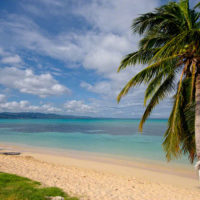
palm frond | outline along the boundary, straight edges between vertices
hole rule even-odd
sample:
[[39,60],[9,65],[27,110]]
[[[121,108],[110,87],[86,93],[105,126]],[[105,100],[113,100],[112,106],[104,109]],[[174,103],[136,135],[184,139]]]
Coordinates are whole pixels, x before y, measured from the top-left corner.
[[178,4],[175,2],[170,2],[169,4],[161,6],[160,8],[157,8],[152,12],[147,13],[142,15],[134,20],[131,27],[132,27],[133,32],[139,33],[140,35],[151,30],[157,25],[161,24],[165,19],[170,19],[174,17],[175,14],[176,16],[177,11],[179,8]]
[[170,35],[168,34],[162,34],[164,33],[160,34],[154,33],[153,32],[143,37],[144,38],[140,40],[139,44],[139,48],[144,49],[158,48],[164,44],[170,39]]
[[188,28],[191,29],[192,27],[191,19],[189,7],[189,0],[180,0],[179,5],[180,5],[180,9],[181,9],[186,21],[187,21]]
[[158,23],[160,21],[158,15],[152,12],[151,12],[144,14],[134,20],[131,27],[133,31],[134,32],[138,32],[136,33],[142,34],[151,27]]
[[158,73],[156,77],[155,75],[155,77],[148,85],[145,92],[144,102],[144,106],[146,106],[146,104],[147,100],[151,98],[154,93],[160,85],[163,79],[170,74],[173,73],[175,74],[174,67],[172,67],[176,64],[175,63],[173,59],[172,61],[166,64],[164,68],[163,66],[163,70],[159,72],[159,75]]
[[147,89],[145,90],[144,105],[145,107],[146,105],[146,103],[148,99],[152,97],[152,96],[160,85],[164,76],[163,73],[164,70],[160,72],[148,85]]
[[194,9],[199,8],[200,8],[200,2],[196,4],[194,8]]
[[[195,150],[194,129],[194,118],[195,118],[194,114],[195,104],[190,102],[190,95],[192,88],[192,83],[191,78],[185,78],[183,81],[182,86],[179,97],[178,105],[175,118],[173,117],[175,112],[175,103],[174,104],[170,117],[168,121],[168,128],[165,134],[165,139],[163,143],[163,147],[166,153],[166,156],[169,162],[172,158],[178,158],[183,152],[183,154],[187,154],[190,161],[191,162],[193,162],[196,155]],[[173,124],[175,119],[176,126],[172,129],[172,122]],[[174,98],[174,101],[176,102],[177,93]]]
[[194,129],[195,125],[195,104],[194,102],[189,104],[183,108],[182,108],[184,111],[184,115],[185,119],[183,122],[184,126],[184,130],[182,133],[182,139],[181,137],[182,143],[182,149],[183,153],[188,155],[188,158],[192,164],[196,156],[195,139],[195,133]]
[[146,120],[151,113],[155,106],[168,95],[169,95],[171,91],[174,87],[174,73],[171,73],[165,80],[157,90],[154,94],[154,95],[150,101],[150,102],[147,107],[143,115],[139,125],[139,130],[142,131],[143,125]]
[[200,37],[200,29],[193,29],[189,31],[186,30],[179,34],[168,42],[161,48],[160,49],[155,55],[152,59],[151,62],[152,62],[162,57],[163,58],[169,57],[170,56],[174,54],[178,54],[181,53],[182,50],[187,46],[188,46],[190,47],[192,43],[194,43],[195,40],[198,44],[199,43]]
[[119,67],[118,68],[118,72],[124,69],[128,66],[132,66],[138,64],[145,64],[149,62],[149,61],[155,54],[159,49],[157,48],[154,48],[150,49],[141,49],[138,51],[128,54],[121,62]]
[[194,97],[194,93],[195,79],[196,64],[197,63],[192,62],[192,67],[191,65],[192,69],[192,73],[191,77],[192,75],[191,82],[192,80],[191,87],[190,98],[190,102],[192,102]]
[[170,116],[168,126],[169,126],[165,134],[165,139],[163,143],[163,147],[166,153],[166,156],[167,160],[171,160],[171,157],[172,155],[177,158],[180,154],[181,153],[180,148],[180,138],[178,133],[179,131],[181,120],[181,111],[180,107],[181,99],[182,79],[183,78],[184,70],[183,70],[181,75],[177,91],[175,98],[174,105]]
[[[169,41],[161,48],[160,49],[151,60],[150,62],[153,62],[159,60],[161,58],[165,58],[173,55],[174,54],[178,54],[181,49],[183,49],[184,46],[182,45],[182,41],[185,40],[186,35],[187,37],[188,32],[186,31],[184,32],[183,32],[179,34],[175,37]],[[178,52],[177,50],[178,48]],[[184,44],[185,46],[185,43]]]
[[181,154],[181,150],[180,143],[181,145],[180,136],[180,132],[182,131],[181,120],[182,113],[180,108],[181,100],[181,95],[177,93],[175,96],[174,105],[168,121],[168,128],[164,136],[164,141],[162,145],[164,150],[166,153],[166,157],[169,162],[173,157],[178,158]]
[[158,62],[151,65],[147,67],[140,72],[131,79],[129,81],[121,91],[118,96],[117,99],[118,102],[120,102],[121,98],[126,95],[133,86],[140,85],[142,82],[147,83],[155,76],[165,67],[165,63],[169,62],[169,60],[171,60],[177,57],[177,55],[173,55],[173,56],[163,59],[162,59]]

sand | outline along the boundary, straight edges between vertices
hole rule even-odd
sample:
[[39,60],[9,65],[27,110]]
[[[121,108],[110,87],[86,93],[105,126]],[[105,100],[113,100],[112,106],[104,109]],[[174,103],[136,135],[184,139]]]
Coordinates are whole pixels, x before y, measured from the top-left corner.
[[176,165],[166,165],[158,163],[124,160],[92,154],[82,153],[72,153],[64,154],[60,152],[56,154],[48,151],[38,152],[38,150],[33,150],[27,149],[27,151],[23,150],[22,156],[10,156],[0,155],[0,171],[5,172],[12,173],[33,179],[42,183],[47,186],[56,186],[61,188],[69,194],[78,197],[82,200],[200,200],[200,188],[194,171],[192,168]]

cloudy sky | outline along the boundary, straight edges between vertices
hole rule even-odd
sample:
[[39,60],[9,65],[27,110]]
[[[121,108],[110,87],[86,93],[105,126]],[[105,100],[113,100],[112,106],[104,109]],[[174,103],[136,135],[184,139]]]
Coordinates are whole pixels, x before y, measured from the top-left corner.
[[[104,117],[131,117],[135,118],[140,117],[144,109],[143,102],[144,86],[132,90],[129,95],[122,100],[120,104],[117,104],[116,99],[117,95],[122,87],[142,66],[132,67],[120,73],[117,73],[117,68],[123,56],[132,51],[137,49],[137,44],[139,37],[131,34],[130,26],[133,18],[137,17],[140,14],[149,11],[163,3],[161,0],[22,0],[18,1],[8,0],[0,0],[0,7],[0,112],[4,111],[17,112],[23,111],[81,115]],[[167,100],[158,107],[153,113],[152,117],[167,117],[171,106],[171,101]]]

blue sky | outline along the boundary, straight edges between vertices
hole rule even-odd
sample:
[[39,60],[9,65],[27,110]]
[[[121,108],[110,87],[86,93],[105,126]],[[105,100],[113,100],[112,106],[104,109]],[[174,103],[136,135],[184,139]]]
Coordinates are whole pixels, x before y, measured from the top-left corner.
[[[143,102],[144,86],[135,89],[117,105],[116,96],[122,87],[134,74],[140,70],[142,66],[135,68],[131,67],[125,71],[118,74],[116,71],[122,57],[137,48],[137,42],[139,38],[137,35],[132,35],[130,29],[131,21],[140,14],[151,10],[160,5],[164,1],[156,0],[63,0],[23,0],[19,1],[7,0],[1,0],[0,7],[0,111],[20,112],[22,111],[82,115],[104,117],[131,117],[135,118],[140,117],[144,109]],[[155,110],[152,117],[167,117],[171,106],[171,101],[168,99]]]

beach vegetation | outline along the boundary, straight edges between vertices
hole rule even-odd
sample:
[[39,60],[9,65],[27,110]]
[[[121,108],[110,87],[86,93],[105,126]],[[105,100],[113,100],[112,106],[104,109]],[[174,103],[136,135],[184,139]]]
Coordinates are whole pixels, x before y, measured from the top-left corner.
[[46,197],[55,196],[60,196],[64,197],[65,200],[78,200],[78,198],[70,197],[62,190],[56,187],[44,187],[38,182],[30,180],[30,179],[11,174],[5,173],[0,173],[0,199],[3,200],[45,200],[49,199]]
[[192,7],[189,0],[179,0],[179,2],[172,1],[160,7],[154,9],[154,11],[143,14],[133,20],[132,27],[133,34],[138,33],[141,37],[137,50],[127,55],[123,58],[117,72],[119,72],[130,66],[145,66],[141,71],[128,81],[117,97],[118,102],[134,87],[142,84],[146,85],[146,89],[144,97],[144,102],[145,110],[139,125],[139,130],[142,131],[144,123],[158,104],[166,98],[172,96],[173,106],[168,121],[168,127],[164,135],[163,148],[166,153],[166,157],[168,161],[174,158],[178,158],[185,153],[192,163],[197,157],[200,161],[200,11],[199,13],[200,3]]

